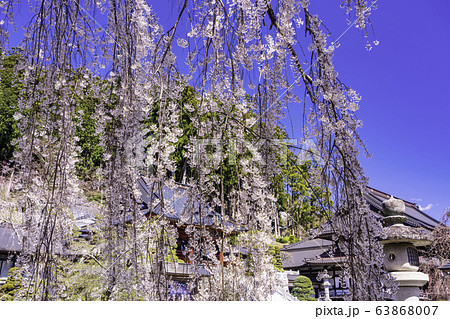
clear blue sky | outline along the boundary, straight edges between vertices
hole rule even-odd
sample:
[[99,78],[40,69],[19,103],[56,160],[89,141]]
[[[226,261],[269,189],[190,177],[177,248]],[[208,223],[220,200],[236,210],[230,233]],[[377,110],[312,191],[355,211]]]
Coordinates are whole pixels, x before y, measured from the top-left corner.
[[[450,60],[449,55],[450,21],[449,17],[450,2],[443,0],[425,2],[416,0],[400,1],[378,0],[378,9],[373,12],[372,17],[376,38],[380,43],[369,52],[365,50],[365,42],[360,31],[353,28],[340,39],[341,46],[335,51],[335,66],[343,82],[355,89],[362,97],[358,117],[365,123],[360,133],[369,151],[373,156],[369,160],[361,156],[362,164],[371,186],[390,194],[416,203],[422,207],[424,211],[439,220],[445,209],[450,207],[450,124]],[[339,8],[340,0],[312,0],[310,13],[318,13],[336,38],[347,29],[345,11]],[[177,1],[150,1],[160,19],[160,23],[167,26],[175,18],[172,9],[177,7]],[[301,113],[292,106],[290,110],[295,131],[299,132]],[[288,125],[289,135],[299,135],[291,132]],[[25,5],[22,9],[22,14],[26,11]]]
[[[362,95],[358,117],[365,123],[360,133],[373,158],[367,159],[361,156],[361,162],[371,186],[390,194],[417,203],[427,213],[439,221],[445,209],[450,207],[450,46],[449,42],[450,26],[450,2],[442,0],[425,2],[413,0],[405,1],[391,1],[381,0],[377,2],[378,8],[371,16],[377,40],[381,43],[369,52],[364,49],[365,43],[360,32],[354,28],[345,34],[341,40],[341,45],[336,51],[334,61],[341,80]],[[317,12],[336,38],[347,28],[344,13],[337,5],[330,5],[332,1],[320,2]],[[318,1],[312,1],[310,12],[314,13]]]

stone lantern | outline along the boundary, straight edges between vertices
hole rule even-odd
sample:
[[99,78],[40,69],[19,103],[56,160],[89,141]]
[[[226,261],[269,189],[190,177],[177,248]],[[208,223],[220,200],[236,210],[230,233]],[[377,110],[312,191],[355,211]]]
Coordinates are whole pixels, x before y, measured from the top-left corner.
[[332,276],[329,275],[326,269],[324,269],[323,272],[319,273],[317,277],[315,278],[319,281],[322,281],[323,279],[324,295],[323,301],[331,301],[330,295],[329,292],[329,288],[331,287],[331,283],[329,282],[332,277]]
[[382,203],[384,219],[383,220],[386,238],[379,242],[383,245],[385,258],[384,261],[385,269],[392,275],[399,286],[398,290],[395,296],[395,300],[400,301],[419,301],[420,288],[429,281],[428,275],[418,271],[419,267],[419,259],[416,247],[429,245],[432,241],[431,235],[422,229],[410,227],[403,224],[408,219],[404,215],[405,209],[405,205],[402,200],[396,199],[392,197]]

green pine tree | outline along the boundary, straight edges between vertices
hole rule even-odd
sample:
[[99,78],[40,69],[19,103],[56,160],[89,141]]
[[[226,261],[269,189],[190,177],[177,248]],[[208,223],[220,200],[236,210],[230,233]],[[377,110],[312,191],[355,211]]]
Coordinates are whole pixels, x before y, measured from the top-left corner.
[[0,75],[0,162],[7,162],[11,160],[16,147],[13,143],[14,140],[18,138],[20,134],[18,128],[17,121],[14,117],[15,111],[16,113],[19,94],[22,87],[20,80],[21,75],[23,72],[16,73],[15,68],[19,61],[20,55],[14,51],[12,53],[1,58]]
[[292,294],[293,296],[297,297],[298,300],[303,301],[315,301],[316,299],[311,296],[315,295],[315,293],[313,289],[311,280],[308,277],[304,276],[298,276],[295,280],[294,282]]

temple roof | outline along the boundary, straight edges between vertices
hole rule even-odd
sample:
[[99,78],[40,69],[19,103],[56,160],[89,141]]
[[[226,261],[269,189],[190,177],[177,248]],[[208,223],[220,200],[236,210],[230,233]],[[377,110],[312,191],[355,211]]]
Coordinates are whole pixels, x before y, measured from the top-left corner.
[[320,257],[312,259],[306,259],[306,263],[310,265],[330,265],[341,264],[345,262],[347,258],[348,257],[342,256],[340,257]]
[[[441,223],[430,216],[420,210],[418,206],[414,203],[402,199],[405,204],[405,211],[404,215],[408,218],[404,225],[415,227],[422,227],[428,230],[432,230]],[[382,212],[382,201],[389,199],[391,195],[381,191],[375,189],[370,187],[366,187],[367,191],[364,195],[366,200],[369,204],[372,211],[379,214]]]
[[[160,199],[160,195],[156,190],[152,189],[151,184],[141,177],[138,181],[138,188],[141,193],[141,214],[146,215],[151,214],[162,215],[170,220],[177,221],[184,219],[190,224],[197,225],[201,225],[212,227],[217,226],[221,226],[222,220],[221,215],[206,205],[202,206],[202,213],[200,216],[200,206],[198,201],[189,201],[188,194],[189,186],[183,184],[175,183],[173,188],[166,186],[163,187],[162,194],[164,201]],[[240,231],[246,229],[242,226],[237,226],[230,217],[225,225],[234,231],[238,230]],[[162,209],[163,201],[166,209]],[[189,209],[195,213],[187,213]]]
[[[329,224],[326,223],[321,226],[320,231],[316,239],[309,238],[290,245],[286,245],[279,250],[289,257],[283,261],[283,268],[288,269],[303,267],[309,265],[323,265],[340,263],[344,262],[345,257],[331,257],[326,253],[332,246],[332,237],[333,231]],[[406,220],[405,225],[410,227],[407,235],[405,231],[408,227],[399,227],[395,225],[385,228],[390,238],[384,243],[388,243],[389,239],[409,241],[407,239],[412,236],[416,240],[414,245],[420,246],[427,243],[430,239],[430,231],[440,224],[438,221],[421,211],[416,204],[403,200],[405,204],[405,212]],[[382,202],[390,198],[391,195],[380,191],[370,187],[366,187],[367,191],[364,196],[374,217],[381,219],[383,218],[382,211]]]
[[312,260],[317,258],[321,255],[326,251],[332,247],[332,241],[318,238],[314,239],[309,238],[293,244],[284,246],[283,248],[280,248],[280,253],[282,253],[282,260],[283,268],[287,268],[286,269],[299,267],[306,264],[306,260]]
[[9,227],[5,226],[0,226],[0,251],[9,252],[17,252],[21,251],[22,248],[17,235],[13,229]]

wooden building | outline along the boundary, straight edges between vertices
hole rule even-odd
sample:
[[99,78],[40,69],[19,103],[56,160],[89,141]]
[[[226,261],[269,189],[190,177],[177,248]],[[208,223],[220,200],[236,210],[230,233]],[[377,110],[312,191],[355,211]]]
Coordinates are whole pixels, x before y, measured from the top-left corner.
[[[333,300],[342,300],[345,295],[349,293],[348,288],[348,283],[351,279],[341,277],[344,262],[346,257],[340,252],[333,240],[333,234],[328,226],[324,224],[322,230],[318,236],[308,238],[293,244],[287,245],[280,249],[282,256],[283,267],[288,273],[289,285],[291,289],[294,279],[299,275],[307,276],[311,280],[318,299],[323,293],[322,282],[317,281],[317,275],[325,269],[326,269],[331,276],[330,298]],[[405,215],[407,218],[405,225],[422,229],[426,232],[431,232],[439,223],[438,221],[421,211],[418,206],[414,203],[404,200],[405,206]],[[364,195],[372,213],[375,218],[381,219],[382,206],[382,202],[390,198],[389,194],[380,191],[373,188],[367,187]]]

